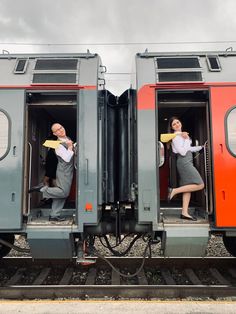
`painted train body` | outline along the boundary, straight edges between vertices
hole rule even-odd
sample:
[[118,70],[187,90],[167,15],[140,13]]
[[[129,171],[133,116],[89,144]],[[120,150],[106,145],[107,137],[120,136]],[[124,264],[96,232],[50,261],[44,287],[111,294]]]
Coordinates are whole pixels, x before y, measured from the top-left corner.
[[[125,91],[120,97],[116,97],[106,90],[104,76],[105,68],[97,54],[62,54],[0,55],[0,74],[0,191],[1,195],[0,214],[0,256],[6,255],[12,246],[16,234],[26,235],[33,258],[67,259],[84,257],[84,248],[92,247],[95,236],[115,235],[118,244],[123,234],[147,235],[150,243],[161,242],[163,256],[204,256],[211,233],[221,233],[226,247],[232,255],[236,255],[236,219],[234,193],[236,164],[236,79],[234,68],[236,56],[233,52],[193,53],[145,53],[136,55],[132,89]],[[50,133],[50,125],[56,121],[65,126],[67,133],[77,145],[78,149],[75,159],[75,169],[71,192],[63,211],[67,221],[60,223],[48,222],[50,200],[43,200],[40,193],[27,193],[30,187],[43,180],[47,150],[42,144]],[[192,195],[190,211],[198,217],[197,223],[179,220],[182,198],[178,197],[170,203],[166,203],[168,186],[178,186],[175,159],[168,146],[160,142],[160,134],[166,133],[168,117],[178,116],[190,134],[194,144],[207,144],[203,152],[194,158],[194,162],[205,182],[205,189]]]

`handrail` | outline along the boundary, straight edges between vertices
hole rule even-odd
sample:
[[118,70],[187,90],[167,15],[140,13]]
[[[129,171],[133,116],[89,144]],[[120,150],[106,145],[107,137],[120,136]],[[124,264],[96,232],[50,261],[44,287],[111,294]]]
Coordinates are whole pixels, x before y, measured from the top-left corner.
[[203,148],[204,152],[204,164],[205,180],[205,192],[206,208],[206,212],[209,213],[209,206],[208,189],[208,178],[207,180],[208,176],[207,171],[208,166],[206,165],[208,165],[207,160],[207,153],[206,149],[207,149],[206,147],[208,142],[206,141],[204,144]]
[[[32,165],[32,146],[30,142],[28,142],[29,148],[29,171],[28,186],[30,189],[31,185],[31,181]],[[31,198],[31,194],[29,192],[28,197],[28,201],[27,216],[30,212]]]
[[158,141],[158,152],[159,164],[159,168],[164,164],[165,160],[164,146],[162,142]]

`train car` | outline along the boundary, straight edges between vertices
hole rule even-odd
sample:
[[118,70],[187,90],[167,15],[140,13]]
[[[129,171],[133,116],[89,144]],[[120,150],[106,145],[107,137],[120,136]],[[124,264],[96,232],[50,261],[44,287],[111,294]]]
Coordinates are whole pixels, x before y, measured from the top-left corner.
[[[106,152],[102,150],[104,132],[102,123],[104,115],[112,116],[114,97],[104,89],[104,75],[105,69],[98,55],[88,52],[75,54],[4,54],[0,56],[0,162],[0,188],[1,194],[0,217],[0,256],[6,255],[11,248],[16,234],[26,236],[30,249],[33,258],[61,258],[68,259],[76,255],[81,245],[85,225],[97,224],[100,218],[103,198],[109,201],[113,200],[114,192],[112,186],[112,180],[107,180],[110,192],[105,194],[102,184],[104,175],[102,169],[111,169],[110,164],[102,159],[102,153],[106,156]],[[28,193],[29,189],[42,181],[45,174],[45,163],[48,149],[42,145],[46,139],[50,138],[51,125],[56,122],[62,124],[65,128],[69,137],[76,143],[78,148],[75,158],[76,167],[70,195],[62,212],[66,219],[64,223],[49,222],[50,200],[42,199],[42,193]],[[109,98],[112,110],[103,110],[103,104]],[[113,139],[110,133],[109,138]]]
[[[235,117],[236,86],[233,67],[236,57],[233,52],[161,53],[140,53],[136,55],[132,89],[127,90],[117,98],[105,89],[104,69],[99,56],[88,52],[83,54],[25,54],[0,56],[0,191],[1,195],[0,214],[0,256],[6,256],[12,247],[19,250],[23,248],[13,246],[15,235],[25,235],[34,259],[76,259],[77,263],[88,261],[87,255],[95,255],[94,244],[96,237],[103,238],[112,253],[120,256],[129,252],[136,240],[141,239],[147,244],[144,254],[154,245],[161,241],[161,253],[165,256],[204,256],[211,233],[222,234],[227,251],[236,256],[236,217],[234,213],[234,170],[236,170]],[[77,143],[74,176],[71,191],[63,210],[64,222],[53,222],[49,220],[51,201],[42,197],[42,193],[28,193],[30,188],[43,180],[48,151],[42,144],[49,138],[51,125],[56,122],[62,124],[73,141]],[[180,216],[181,206],[181,195],[167,203],[168,187],[175,187],[179,185],[175,159],[170,149],[170,145],[160,142],[160,135],[167,132],[167,121],[172,116],[178,116],[189,133],[194,144],[204,145],[204,151],[194,157],[194,163],[206,184],[204,190],[192,194],[189,212],[197,217],[197,221],[182,220]],[[132,235],[129,245],[122,254],[116,249],[126,235]],[[116,236],[115,244],[110,242],[108,235]]]
[[[139,224],[152,224],[152,231],[162,239],[163,256],[204,256],[210,234],[215,233],[221,234],[226,248],[232,255],[236,256],[236,221],[234,191],[234,178],[236,171],[236,78],[234,68],[236,61],[236,56],[234,52],[226,52],[152,53],[146,52],[136,54],[133,87],[136,91],[137,97],[135,113],[136,117],[137,141],[137,160],[134,164],[137,170],[137,175],[135,183],[136,193],[135,207],[137,208],[137,219]],[[181,194],[168,204],[167,199],[168,187],[178,187],[178,175],[176,168],[175,159],[170,151],[168,144],[163,144],[160,140],[160,135],[167,132],[168,119],[172,116],[177,116],[182,122],[185,130],[189,132],[194,145],[205,145],[204,151],[194,157],[194,163],[203,178],[205,185],[204,190],[192,194],[190,206],[190,212],[197,217],[197,222],[180,220],[181,206]],[[128,194],[132,194],[130,188]]]

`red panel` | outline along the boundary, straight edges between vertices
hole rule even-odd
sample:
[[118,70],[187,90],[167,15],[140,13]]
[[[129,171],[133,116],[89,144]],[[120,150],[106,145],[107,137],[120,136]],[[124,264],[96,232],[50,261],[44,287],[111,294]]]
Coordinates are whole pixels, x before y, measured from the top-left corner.
[[213,141],[213,161],[214,163],[213,168],[215,187],[216,213],[216,227],[236,227],[236,204],[235,200],[236,190],[235,178],[236,172],[236,158],[231,155],[227,149],[225,135],[225,117],[228,110],[236,105],[236,87],[212,87],[211,90],[212,125]]
[[137,96],[137,109],[140,110],[155,110],[155,85],[144,85],[143,87],[139,89]]

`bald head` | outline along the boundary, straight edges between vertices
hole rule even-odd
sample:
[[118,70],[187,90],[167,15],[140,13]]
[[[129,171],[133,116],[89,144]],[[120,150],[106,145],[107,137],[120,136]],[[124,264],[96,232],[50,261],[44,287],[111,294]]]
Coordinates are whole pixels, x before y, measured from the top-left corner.
[[58,123],[54,123],[51,127],[52,132],[55,136],[60,137],[66,137],[66,133],[65,129],[62,125]]

